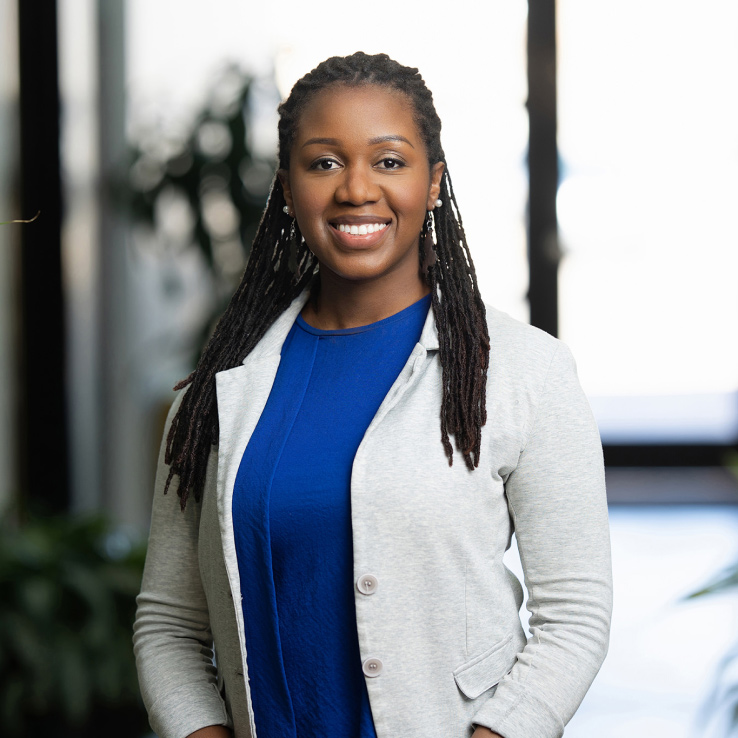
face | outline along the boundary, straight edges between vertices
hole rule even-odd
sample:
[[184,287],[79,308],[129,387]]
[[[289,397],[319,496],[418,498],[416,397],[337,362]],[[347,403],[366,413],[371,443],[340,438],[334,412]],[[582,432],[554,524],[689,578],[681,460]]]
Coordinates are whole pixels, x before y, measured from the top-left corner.
[[288,207],[295,216],[306,242],[321,264],[321,280],[349,283],[383,280],[399,289],[422,282],[418,263],[418,238],[427,212],[432,209],[439,194],[443,163],[429,167],[425,146],[413,118],[412,104],[402,93],[371,85],[355,87],[336,85],[317,93],[303,111],[290,153],[290,169],[279,173]]

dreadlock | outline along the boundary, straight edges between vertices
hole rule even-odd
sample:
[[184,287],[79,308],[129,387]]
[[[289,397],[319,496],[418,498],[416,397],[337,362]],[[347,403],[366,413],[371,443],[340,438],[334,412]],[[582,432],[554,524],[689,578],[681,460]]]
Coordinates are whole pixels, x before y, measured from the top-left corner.
[[[444,204],[428,217],[419,238],[419,259],[423,262],[426,241],[431,240],[436,259],[424,277],[431,289],[432,306],[439,336],[439,356],[442,368],[441,440],[450,465],[453,460],[453,449],[449,437],[451,433],[470,471],[479,465],[482,426],[486,423],[486,378],[489,361],[489,339],[482,299],[440,139],[441,123],[434,106],[433,99],[417,69],[400,65],[385,54],[369,55],[359,51],[351,56],[328,58],[295,84],[289,96],[279,107],[279,168],[289,170],[289,155],[303,109],[316,93],[336,83],[348,86],[376,85],[402,92],[413,105],[414,119],[425,144],[430,166],[442,161],[444,165],[440,196]],[[317,286],[318,263],[301,236],[296,221],[283,211],[285,200],[281,182],[275,177],[241,282],[203,352],[196,370],[175,386],[175,391],[189,386],[171,423],[166,442],[165,461],[170,467],[165,492],[176,474],[179,478],[178,494],[183,511],[191,492],[198,502],[203,492],[208,457],[219,436],[215,386],[215,373],[240,365],[277,318],[304,289]]]

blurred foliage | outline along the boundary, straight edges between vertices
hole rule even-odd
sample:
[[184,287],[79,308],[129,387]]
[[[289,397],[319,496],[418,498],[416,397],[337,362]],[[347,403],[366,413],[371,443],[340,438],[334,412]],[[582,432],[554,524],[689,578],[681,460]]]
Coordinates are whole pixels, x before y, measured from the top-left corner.
[[147,717],[140,699],[131,642],[136,596],[140,587],[146,548],[133,545],[123,533],[114,531],[100,518],[75,519],[63,517],[33,520],[19,527],[6,517],[0,524],[0,734],[6,738],[49,735],[83,738],[101,735],[134,738],[148,733]]
[[686,599],[692,599],[706,595],[718,593],[738,587],[738,562],[723,572],[711,582],[699,590],[689,595]]
[[[716,683],[704,711],[708,717],[716,714],[720,709],[727,710],[731,721],[731,726],[729,734],[738,736],[738,683],[735,683],[735,673],[738,662],[738,645],[724,656],[718,668]],[[738,588],[738,561],[721,573],[703,587],[687,596],[686,600],[691,600],[709,595],[729,592]],[[734,450],[728,454],[725,460],[725,465],[738,482],[738,451]]]
[[[228,66],[215,80],[207,103],[190,124],[180,125],[178,131],[151,127],[134,132],[126,198],[135,223],[150,230],[150,248],[177,252],[194,247],[200,251],[214,281],[216,297],[212,315],[207,317],[203,330],[206,335],[217,316],[221,314],[240,280],[268,195],[276,166],[276,156],[256,154],[254,144],[256,121],[269,115],[270,130],[276,131],[276,120],[272,121],[279,99],[275,84],[253,77],[234,66]],[[207,335],[196,338],[199,347]]]

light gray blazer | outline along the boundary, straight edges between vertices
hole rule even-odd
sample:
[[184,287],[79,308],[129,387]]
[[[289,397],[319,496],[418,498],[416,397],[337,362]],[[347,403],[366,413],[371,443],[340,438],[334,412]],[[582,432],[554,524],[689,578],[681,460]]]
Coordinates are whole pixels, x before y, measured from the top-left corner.
[[[601,445],[591,411],[580,387],[571,353],[562,342],[488,307],[491,360],[480,468],[470,473],[457,452],[450,468],[440,441],[441,370],[436,329],[431,310],[420,339],[365,434],[354,460],[351,485],[356,615],[360,648],[377,737],[467,738],[478,723],[508,738],[556,738],[576,710],[606,654],[611,610],[611,567]],[[304,294],[278,319],[243,364],[216,376],[220,439],[210,458],[203,501],[180,512],[176,486],[163,496],[167,469],[160,455],[148,554],[135,627],[134,644],[142,692],[153,728],[160,738],[181,738],[211,723],[233,726],[237,738],[258,737],[251,704],[238,569],[232,523],[232,492],[241,457],[267,400],[279,363],[281,346],[306,298]],[[526,641],[520,621],[521,585],[502,563],[513,530],[517,535],[529,596],[531,638]]]

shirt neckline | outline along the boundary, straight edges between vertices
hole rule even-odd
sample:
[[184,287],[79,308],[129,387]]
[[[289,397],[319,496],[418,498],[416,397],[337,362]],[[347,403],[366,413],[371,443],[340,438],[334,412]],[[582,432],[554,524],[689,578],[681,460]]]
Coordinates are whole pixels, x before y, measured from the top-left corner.
[[393,322],[409,318],[416,312],[423,310],[426,314],[430,305],[431,293],[395,314],[381,320],[366,325],[343,329],[337,329],[329,330],[316,328],[308,324],[299,312],[295,321],[297,326],[306,332],[318,336],[334,336],[358,334],[384,327]]

